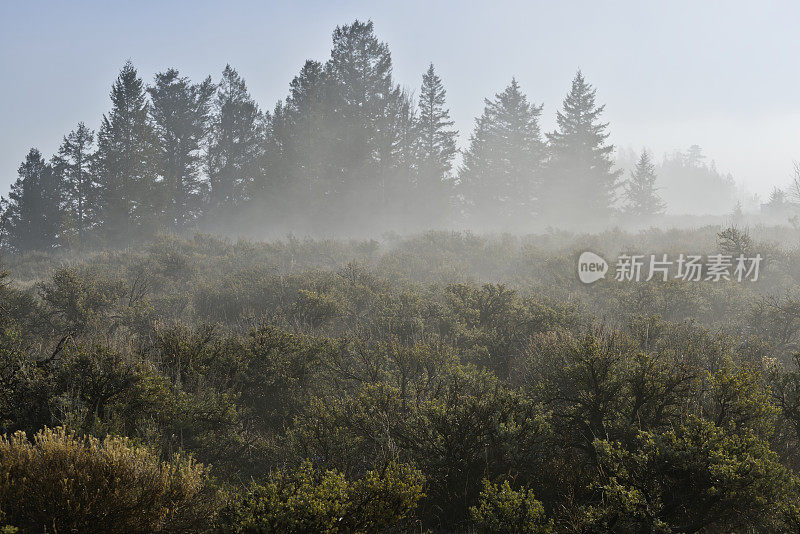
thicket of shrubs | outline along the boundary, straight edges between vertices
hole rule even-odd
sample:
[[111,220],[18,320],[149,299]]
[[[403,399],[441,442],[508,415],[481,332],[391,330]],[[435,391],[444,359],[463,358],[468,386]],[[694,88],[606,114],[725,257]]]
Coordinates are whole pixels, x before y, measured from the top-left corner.
[[[35,256],[8,258],[0,289],[0,419],[6,436],[0,443],[0,507],[3,523],[26,532],[190,532],[455,532],[783,532],[800,527],[800,358],[796,355],[800,324],[798,252],[787,245],[788,230],[760,230],[749,235],[704,228],[695,232],[490,238],[459,234],[431,234],[379,243],[288,241],[268,244],[165,238],[144,249],[110,251],[83,258]],[[644,251],[660,242],[665,250],[711,253],[735,246],[759,250],[768,260],[758,282],[600,282],[583,287],[574,275],[576,253],[588,249],[610,256],[617,246]]]
[[215,493],[209,478],[208,470],[201,465],[176,455],[170,462],[164,462],[144,447],[135,445],[126,438],[110,437],[100,440],[91,436],[80,438],[60,427],[52,430],[46,427],[30,439],[22,430],[0,439],[0,496],[6,521],[26,532],[74,532],[97,533],[164,532],[189,532],[203,529],[216,508]]

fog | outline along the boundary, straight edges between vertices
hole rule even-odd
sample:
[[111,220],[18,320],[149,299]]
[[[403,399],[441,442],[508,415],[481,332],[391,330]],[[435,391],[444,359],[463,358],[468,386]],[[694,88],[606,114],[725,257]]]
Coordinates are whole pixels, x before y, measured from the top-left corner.
[[[783,61],[799,52],[791,23],[798,8],[790,3],[771,3],[758,10],[745,3],[676,3],[666,6],[617,3],[604,7],[581,2],[568,5],[509,3],[463,10],[441,3],[424,9],[431,17],[417,17],[423,5],[410,3],[401,7],[260,6],[241,3],[221,13],[211,5],[192,10],[175,3],[156,20],[129,6],[3,6],[2,67],[19,81],[1,87],[3,125],[0,164],[6,197],[31,146],[47,161],[58,154],[64,136],[82,122],[98,137],[104,117],[115,113],[107,91],[129,57],[149,107],[155,76],[174,67],[187,84],[198,84],[210,75],[216,87],[228,62],[245,85],[240,103],[259,107],[250,132],[259,140],[223,147],[224,128],[218,93],[207,99],[208,110],[196,140],[180,170],[165,168],[169,149],[154,143],[148,169],[92,170],[99,189],[114,189],[113,179],[136,183],[124,209],[130,212],[117,236],[190,229],[253,237],[286,235],[374,235],[439,228],[497,232],[537,232],[552,227],[585,229],[621,226],[723,224],[740,207],[749,222],[787,223],[792,209],[762,210],[775,189],[791,190],[794,160],[800,151],[797,102],[785,88],[797,86],[797,73]],[[605,177],[591,176],[596,164],[583,161],[584,169],[569,167],[583,155],[573,153],[568,139],[558,155],[552,136],[564,129],[556,120],[579,70],[593,96],[602,141],[595,144],[609,164]],[[663,217],[633,215],[625,186],[643,149],[654,165],[653,193],[663,202]],[[449,141],[424,150],[419,117],[422,77],[432,62],[442,90],[434,111],[447,112],[440,129]],[[332,58],[331,30],[357,20],[375,22],[369,32],[375,43],[350,43],[345,55],[364,52],[370,67]],[[316,115],[303,118],[302,102],[292,100],[290,84],[308,58],[321,68],[308,109]],[[534,115],[532,123],[523,108],[501,110],[480,129],[476,123],[511,83]],[[151,114],[143,126],[168,137],[172,127]],[[175,194],[188,195],[194,205],[175,218]],[[579,195],[603,198],[601,208],[578,201]],[[256,32],[260,18],[285,21]],[[231,163],[237,150],[250,151],[244,160]],[[685,158],[692,146],[699,147],[699,157]],[[103,217],[99,212],[89,226],[99,226]]]

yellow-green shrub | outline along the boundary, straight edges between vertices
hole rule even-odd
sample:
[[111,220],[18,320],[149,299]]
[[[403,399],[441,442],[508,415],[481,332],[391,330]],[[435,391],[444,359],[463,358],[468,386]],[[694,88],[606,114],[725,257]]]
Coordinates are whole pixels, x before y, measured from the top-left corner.
[[533,492],[524,488],[517,490],[512,489],[507,481],[496,485],[484,479],[484,488],[480,495],[478,506],[471,507],[470,512],[477,531],[483,533],[536,534],[550,532],[552,524],[546,518],[544,508],[541,502],[535,499]]
[[423,477],[419,471],[406,465],[391,463],[384,470],[367,472],[363,478],[351,481],[338,471],[316,469],[307,460],[297,470],[277,472],[264,484],[252,486],[246,495],[240,498],[234,497],[220,515],[217,532],[242,534],[301,533],[377,533],[398,531],[409,525],[419,500],[423,496]]
[[0,507],[5,512],[7,522],[29,532],[129,533],[138,532],[181,532],[202,530],[213,514],[215,498],[209,483],[207,468],[188,459],[176,457],[171,462],[161,462],[150,450],[135,445],[127,438],[109,437],[102,440],[92,437],[80,438],[60,427],[40,431],[30,441],[23,431],[0,438]]

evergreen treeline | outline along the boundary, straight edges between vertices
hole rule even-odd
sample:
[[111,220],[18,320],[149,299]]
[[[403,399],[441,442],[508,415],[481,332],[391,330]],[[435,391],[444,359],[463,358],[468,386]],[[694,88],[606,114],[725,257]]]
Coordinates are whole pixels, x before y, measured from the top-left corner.
[[[356,22],[336,28],[330,58],[324,63],[308,60],[291,82],[289,95],[270,111],[259,108],[239,73],[228,64],[216,84],[210,77],[196,84],[172,68],[157,74],[148,86],[128,61],[111,88],[111,107],[96,133],[82,123],[66,136],[56,155],[48,161],[35,148],[30,151],[3,206],[3,246],[17,251],[127,244],[161,233],[191,230],[280,233],[288,231],[331,234],[389,230],[407,231],[463,224],[493,230],[607,221],[617,204],[620,171],[614,170],[606,123],[601,122],[603,106],[596,103],[595,91],[579,71],[557,117],[557,131],[543,134],[539,122],[543,107],[530,101],[516,80],[490,100],[476,123],[468,147],[457,166],[456,132],[448,111],[445,87],[432,64],[424,74],[417,98],[394,81],[389,47],[375,36],[372,22]],[[653,187],[645,199],[639,186],[630,201],[645,207],[660,203]]]

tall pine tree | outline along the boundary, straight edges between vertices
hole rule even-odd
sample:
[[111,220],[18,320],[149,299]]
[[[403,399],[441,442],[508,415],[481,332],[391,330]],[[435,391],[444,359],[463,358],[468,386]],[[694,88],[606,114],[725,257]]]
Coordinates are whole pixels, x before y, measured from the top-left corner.
[[98,215],[97,209],[99,186],[92,171],[94,139],[94,133],[81,121],[75,129],[65,136],[57,154],[53,159],[54,167],[62,183],[62,195],[63,207],[72,219],[79,247],[84,246],[89,232],[97,225]]
[[397,175],[395,171],[398,139],[401,135],[400,128],[407,123],[408,113],[402,101],[406,97],[392,79],[392,61],[388,46],[376,38],[371,20],[365,23],[357,20],[351,24],[338,27],[334,30],[332,55],[325,66],[324,122],[321,131],[324,141],[317,146],[323,151],[325,164],[322,173],[325,184],[326,210],[322,213],[323,219],[330,220],[336,217],[348,220],[342,224],[350,230],[362,228],[366,219],[374,222],[383,217],[392,193],[396,190],[390,180]]
[[452,163],[457,151],[456,146],[457,130],[453,129],[454,122],[450,118],[449,111],[446,107],[446,92],[442,82],[431,63],[423,77],[414,132],[416,137],[418,165],[416,183],[418,204],[421,208],[421,223],[428,225],[444,222],[449,215],[449,208]]
[[542,107],[529,103],[516,80],[512,79],[511,84],[493,100],[486,99],[484,112],[477,120],[459,175],[459,189],[465,200],[468,218],[473,222],[485,227],[507,228],[531,224],[537,211],[537,198],[542,166],[546,152],[538,121]]
[[293,163],[294,171],[292,177],[299,195],[313,202],[308,196],[320,193],[320,174],[323,163],[320,145],[323,141],[320,132],[324,118],[324,83],[323,64],[310,60],[305,63],[300,72],[290,83],[290,93],[285,106],[287,126],[284,135],[287,139],[286,157]]
[[211,116],[211,102],[215,89],[210,77],[198,84],[192,84],[187,77],[181,77],[176,69],[170,69],[156,75],[154,85],[148,89],[151,99],[150,113],[155,130],[158,147],[158,172],[161,177],[161,191],[165,198],[161,204],[164,210],[163,216],[165,224],[170,228],[183,229],[199,216],[207,183],[201,178],[201,146],[208,132]]
[[211,204],[210,208],[218,215],[226,213],[231,214],[237,206],[241,206],[250,198],[253,189],[261,175],[261,156],[263,149],[265,126],[264,116],[248,92],[245,82],[231,65],[226,65],[222,75],[222,79],[218,86],[208,152],[208,171],[211,189],[210,196]]
[[655,167],[647,151],[643,150],[635,168],[631,171],[630,178],[626,181],[624,194],[626,202],[623,209],[626,214],[640,219],[645,220],[664,212],[665,205],[657,193]]
[[595,105],[596,90],[586,82],[579,70],[572,82],[571,90],[563,102],[563,110],[557,113],[557,130],[547,135],[550,143],[551,157],[547,181],[543,190],[543,211],[550,222],[562,223],[599,222],[606,220],[611,214],[621,171],[613,169],[612,153],[615,147],[606,144],[608,124],[598,121],[605,107]]
[[322,170],[326,162],[324,151],[325,142],[321,130],[324,123],[324,83],[323,64],[309,59],[290,83],[290,93],[284,103],[276,105],[267,136],[264,170],[274,185],[275,195],[280,195],[280,202],[272,198],[270,212],[295,228],[304,230],[303,225],[307,224],[310,214],[320,212],[326,199],[326,185],[322,177]]
[[58,245],[58,235],[62,218],[59,181],[54,169],[44,160],[37,149],[32,148],[18,170],[18,178],[11,188],[8,199],[3,201],[3,233],[11,249],[22,253],[34,250],[50,250]]
[[101,186],[101,217],[104,234],[111,244],[127,243],[140,236],[150,234],[155,228],[155,220],[160,210],[156,193],[155,136],[149,117],[149,106],[143,84],[131,62],[126,62],[111,90],[112,110],[103,118],[98,137],[98,148],[94,172]]

